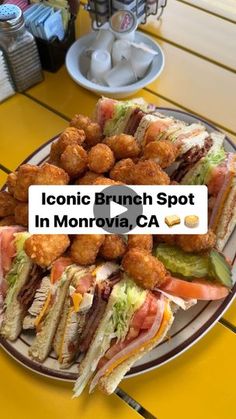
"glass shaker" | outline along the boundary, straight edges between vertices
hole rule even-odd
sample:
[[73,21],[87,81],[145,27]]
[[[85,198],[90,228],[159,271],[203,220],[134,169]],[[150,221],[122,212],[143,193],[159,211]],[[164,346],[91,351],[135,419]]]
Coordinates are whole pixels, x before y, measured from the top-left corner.
[[23,14],[20,8],[11,4],[0,5],[0,46],[3,50],[17,91],[21,92],[27,89],[33,85],[43,80],[43,76],[37,47],[33,35],[27,31],[25,27]]

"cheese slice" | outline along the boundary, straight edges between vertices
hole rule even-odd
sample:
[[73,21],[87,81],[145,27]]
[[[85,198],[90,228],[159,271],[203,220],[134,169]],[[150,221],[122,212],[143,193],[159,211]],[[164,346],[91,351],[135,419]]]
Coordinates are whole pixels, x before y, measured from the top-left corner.
[[35,324],[36,329],[39,325],[42,319],[46,313],[49,306],[51,299],[51,295],[52,297],[50,290],[47,296],[47,298],[42,309],[37,317],[36,316],[35,323]]
[[73,304],[74,311],[77,312],[80,310],[80,305],[83,298],[81,294],[76,292],[74,292],[71,296]]

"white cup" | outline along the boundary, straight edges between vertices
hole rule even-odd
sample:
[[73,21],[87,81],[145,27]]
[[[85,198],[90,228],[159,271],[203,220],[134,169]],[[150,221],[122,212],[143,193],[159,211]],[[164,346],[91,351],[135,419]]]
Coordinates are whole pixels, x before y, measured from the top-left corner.
[[104,84],[104,73],[105,73],[111,69],[111,56],[109,52],[104,50],[97,50],[92,53],[90,67],[89,75],[91,79],[91,80],[96,81],[100,84]]
[[117,32],[113,31],[113,35],[114,34],[116,39],[119,40],[125,40],[131,42],[133,42],[135,38],[135,30],[132,31],[123,33],[119,32]]
[[158,53],[154,50],[149,48],[143,44],[136,44],[132,43],[130,49],[130,60],[133,68],[138,77],[139,78],[143,78],[154,58]]
[[109,52],[110,54],[111,52],[112,46],[115,39],[115,37],[113,33],[110,30],[106,29],[100,29],[97,34],[96,38],[94,39],[92,43],[86,50],[86,52],[90,54],[91,53],[94,51],[99,50],[104,50]]
[[134,71],[130,62],[124,59],[120,62],[108,72],[105,74],[104,79],[108,86],[113,87],[119,87],[128,85],[133,83],[137,81],[137,77]]
[[130,47],[131,45],[129,41],[125,40],[116,40],[113,45],[112,50],[112,59],[113,67],[123,59],[129,60],[131,52]]

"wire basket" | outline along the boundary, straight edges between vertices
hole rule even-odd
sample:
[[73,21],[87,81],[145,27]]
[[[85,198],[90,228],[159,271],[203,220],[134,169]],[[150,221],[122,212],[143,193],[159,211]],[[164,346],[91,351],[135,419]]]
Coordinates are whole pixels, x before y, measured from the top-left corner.
[[107,22],[112,15],[114,13],[119,10],[128,10],[134,13],[139,23],[146,24],[147,18],[151,15],[156,15],[159,20],[167,4],[167,0],[88,0],[88,2],[85,6],[85,9],[89,12],[92,22],[93,29],[97,29]]

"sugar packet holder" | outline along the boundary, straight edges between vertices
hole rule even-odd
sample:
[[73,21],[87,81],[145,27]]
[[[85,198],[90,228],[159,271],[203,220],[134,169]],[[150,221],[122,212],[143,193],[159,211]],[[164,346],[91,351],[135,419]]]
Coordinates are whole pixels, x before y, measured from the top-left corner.
[[[36,41],[38,48],[41,61],[43,69],[52,72],[56,72],[64,63],[66,54],[71,45],[75,42],[75,24],[76,16],[79,10],[80,2],[79,0],[70,0],[68,1],[70,13],[70,18],[68,24],[67,30],[63,39],[61,40],[54,38],[49,41],[36,37]],[[53,1],[58,3],[59,0],[53,0]]]
[[62,9],[54,8],[49,2],[45,2],[49,5],[47,7],[45,3],[42,4],[40,3],[35,4],[24,12],[25,25],[30,32],[36,37],[44,39],[49,41],[55,37],[58,37],[59,40],[62,40],[65,36],[65,25],[63,24],[62,13]]
[[56,72],[64,63],[66,54],[71,45],[75,42],[75,22],[76,16],[72,15],[68,24],[68,28],[65,36],[63,40],[61,41],[54,37],[51,41],[47,41],[43,39],[36,37],[36,41],[39,52],[41,62],[43,69],[52,72]]

